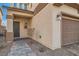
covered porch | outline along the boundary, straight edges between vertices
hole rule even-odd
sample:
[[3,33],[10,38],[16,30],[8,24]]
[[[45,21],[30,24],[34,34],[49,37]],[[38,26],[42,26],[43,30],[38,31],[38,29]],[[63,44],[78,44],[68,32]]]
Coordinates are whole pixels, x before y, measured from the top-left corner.
[[31,23],[33,15],[33,12],[31,11],[20,9],[12,7],[9,7],[8,9],[7,22],[7,31],[6,38],[7,42],[12,42],[14,39],[14,37],[16,41],[16,38],[26,38],[30,36],[29,34],[30,32],[29,31],[31,28]]

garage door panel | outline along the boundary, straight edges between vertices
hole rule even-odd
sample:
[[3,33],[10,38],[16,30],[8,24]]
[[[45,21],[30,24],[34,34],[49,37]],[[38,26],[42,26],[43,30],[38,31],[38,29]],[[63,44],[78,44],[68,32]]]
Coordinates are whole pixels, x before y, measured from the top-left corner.
[[62,22],[62,45],[65,45],[75,43],[79,41],[79,22],[77,21],[69,20],[67,19],[63,19]]
[[65,45],[70,43],[73,42],[73,35],[67,35],[69,34],[73,34],[71,33],[63,33],[66,35],[63,35],[63,42],[61,43],[65,44]]

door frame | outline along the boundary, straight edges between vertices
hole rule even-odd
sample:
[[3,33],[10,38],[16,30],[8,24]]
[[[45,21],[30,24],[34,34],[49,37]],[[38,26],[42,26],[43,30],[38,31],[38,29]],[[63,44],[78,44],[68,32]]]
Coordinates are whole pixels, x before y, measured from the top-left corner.
[[[14,22],[15,22],[19,23],[19,35],[18,39],[20,37],[20,21],[14,20],[13,21],[13,33],[14,31]],[[14,35],[13,34],[13,36],[14,36]]]

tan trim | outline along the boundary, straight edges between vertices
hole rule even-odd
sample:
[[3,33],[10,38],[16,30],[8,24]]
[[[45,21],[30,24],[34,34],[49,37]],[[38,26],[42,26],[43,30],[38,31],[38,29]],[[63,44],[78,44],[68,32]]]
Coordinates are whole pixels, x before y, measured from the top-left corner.
[[34,11],[34,15],[35,15],[41,11],[48,3],[39,3],[35,9]]

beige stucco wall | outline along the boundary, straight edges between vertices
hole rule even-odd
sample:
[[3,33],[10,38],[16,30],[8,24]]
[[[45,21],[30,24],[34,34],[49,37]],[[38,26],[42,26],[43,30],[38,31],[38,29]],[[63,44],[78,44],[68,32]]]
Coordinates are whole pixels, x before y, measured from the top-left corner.
[[[48,4],[45,8],[41,10],[38,14],[33,17],[32,22],[32,28],[35,28],[34,32],[33,36],[34,34],[33,39],[48,47],[52,49],[52,5],[50,4]],[[40,37],[41,35],[41,39]],[[50,7],[49,8],[49,6],[50,6]]]
[[[41,10],[38,14],[33,17],[32,22],[32,27],[35,28],[33,39],[34,39],[44,45],[54,50],[54,49],[61,48],[61,41],[62,43],[61,35],[62,30],[61,32],[62,29],[61,28],[61,21],[62,19],[57,20],[56,16],[58,15],[56,14],[61,14],[61,12],[63,12],[71,15],[78,16],[79,16],[79,14],[77,14],[77,10],[71,7],[64,5],[60,7],[53,6],[52,4],[48,4],[45,8]],[[40,39],[39,37],[41,34],[42,38]]]
[[[13,19],[15,20],[13,21],[20,22],[20,38],[24,38],[28,37],[27,33],[27,29],[25,27],[24,29],[25,22],[29,23],[28,20],[29,19],[21,18],[15,18],[17,19]],[[28,26],[29,26],[29,25],[28,24]]]

